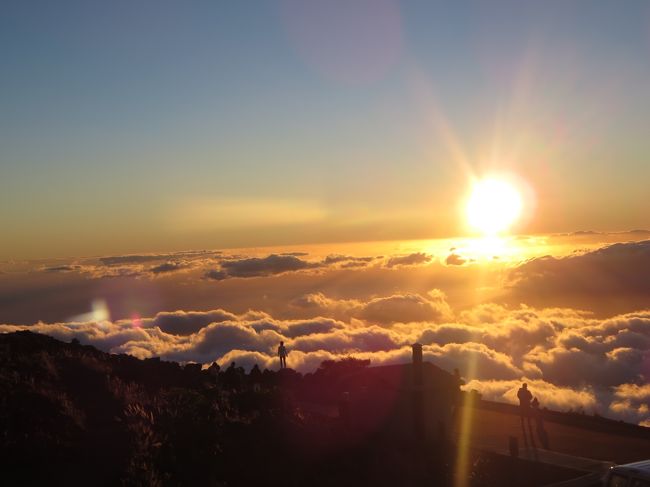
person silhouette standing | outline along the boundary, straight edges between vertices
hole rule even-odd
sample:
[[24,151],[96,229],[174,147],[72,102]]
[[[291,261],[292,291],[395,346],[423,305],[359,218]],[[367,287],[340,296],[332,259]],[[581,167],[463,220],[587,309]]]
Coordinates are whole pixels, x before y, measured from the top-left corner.
[[[523,382],[517,393],[520,405],[520,414],[522,430],[524,437],[524,442],[528,447],[528,437],[530,438],[530,442],[534,445],[535,444],[533,435],[530,415],[531,411],[531,401],[533,397],[531,393],[528,389],[527,384]],[[528,434],[526,428],[526,423],[528,423]]]
[[535,422],[537,436],[544,449],[548,450],[550,449],[548,433],[545,429],[543,420],[542,413],[538,399],[535,396],[531,404],[531,408],[532,416]]
[[531,392],[529,391],[526,383],[523,383],[520,389],[518,390],[517,395],[520,405],[520,413],[522,417],[529,417],[530,413],[530,408],[531,404],[532,396]]
[[281,341],[279,346],[278,349],[278,355],[280,359],[280,368],[284,370],[287,366],[286,365],[286,358],[288,354],[288,353],[283,341]]

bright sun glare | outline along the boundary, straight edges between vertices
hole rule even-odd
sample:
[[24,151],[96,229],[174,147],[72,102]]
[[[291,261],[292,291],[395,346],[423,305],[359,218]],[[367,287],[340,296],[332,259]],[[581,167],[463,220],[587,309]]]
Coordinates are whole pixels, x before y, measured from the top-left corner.
[[487,236],[493,236],[508,230],[520,216],[522,208],[522,198],[518,189],[506,180],[489,178],[477,181],[474,185],[466,207],[468,223],[473,228]]

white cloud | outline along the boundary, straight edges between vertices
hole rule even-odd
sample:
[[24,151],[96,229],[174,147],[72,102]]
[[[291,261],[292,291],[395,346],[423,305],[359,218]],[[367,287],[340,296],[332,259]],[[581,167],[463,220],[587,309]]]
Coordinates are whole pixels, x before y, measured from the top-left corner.
[[492,399],[514,401],[513,391],[524,376],[544,405],[561,409],[582,407],[640,423],[648,419],[647,405],[650,400],[650,389],[645,385],[650,377],[650,310],[624,314],[602,319],[571,309],[537,309],[525,306],[514,308],[493,304],[483,305],[454,314],[439,291],[424,294],[397,294],[365,300],[335,300],[321,293],[309,294],[293,304],[313,311],[315,317],[302,319],[277,319],[268,313],[253,311],[238,314],[223,310],[162,312],[152,317],[133,320],[45,323],[28,326],[0,325],[0,333],[28,329],[68,341],[74,338],[113,353],[129,353],[139,357],[159,356],[171,360],[224,363],[234,360],[246,366],[257,363],[263,367],[276,367],[276,346],[283,340],[290,350],[289,365],[303,372],[313,371],[323,360],[351,355],[370,359],[374,365],[410,361],[410,345],[417,341],[423,343],[425,357],[447,370],[458,368],[473,386]]

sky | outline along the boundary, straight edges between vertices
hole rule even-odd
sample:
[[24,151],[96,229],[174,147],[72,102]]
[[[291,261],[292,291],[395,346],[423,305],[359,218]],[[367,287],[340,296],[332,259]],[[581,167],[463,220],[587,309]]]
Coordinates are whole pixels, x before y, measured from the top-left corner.
[[324,361],[354,355],[377,365],[409,361],[411,343],[423,343],[425,358],[448,370],[459,369],[469,388],[479,390],[486,398],[515,403],[520,381],[527,381],[544,406],[560,410],[579,409],[650,426],[650,219],[647,127],[650,122],[650,4],[644,1],[450,2],[371,0],[254,2],[86,1],[6,1],[0,8],[0,332],[29,330],[143,358],[278,368],[277,344],[284,340],[289,350],[289,366],[305,374]]
[[535,196],[535,213],[518,231],[542,233],[588,230],[612,231],[647,227],[648,202],[644,187],[650,176],[645,129],[650,123],[650,6],[645,2],[627,1],[624,8],[611,2],[488,2],[360,1],[304,2],[295,0],[247,4],[239,2],[3,1],[0,30],[3,75],[0,79],[0,223],[4,231],[0,258],[36,258],[223,247],[462,236],[467,231],[457,209],[473,178],[492,172],[512,172],[525,180]]

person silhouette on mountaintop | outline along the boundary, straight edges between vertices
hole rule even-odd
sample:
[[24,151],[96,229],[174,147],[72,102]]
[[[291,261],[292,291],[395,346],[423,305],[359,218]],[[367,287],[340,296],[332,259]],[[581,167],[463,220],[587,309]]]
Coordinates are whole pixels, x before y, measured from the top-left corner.
[[538,401],[537,397],[533,397],[531,404],[531,407],[533,411],[534,413],[534,411],[539,409],[539,399]]
[[520,389],[518,390],[517,395],[520,405],[520,413],[522,417],[528,417],[530,413],[531,401],[533,397],[530,391],[529,391],[526,383],[523,383]]
[[286,362],[286,358],[288,354],[288,352],[285,346],[283,341],[281,341],[279,346],[278,349],[278,355],[280,359],[280,367],[281,369],[285,369],[287,367]]
[[[534,448],[535,447],[535,443],[532,430],[531,419],[531,401],[533,397],[531,393],[528,389],[527,384],[523,382],[517,393],[520,405],[520,416],[523,435],[525,445],[528,447],[528,441],[530,438],[530,442]],[[528,431],[526,431],[526,422],[528,427]]]
[[549,438],[548,433],[545,428],[542,413],[540,409],[540,404],[536,396],[532,401],[531,406],[531,410],[532,416],[535,422],[537,436],[544,449],[550,450],[549,442]]

